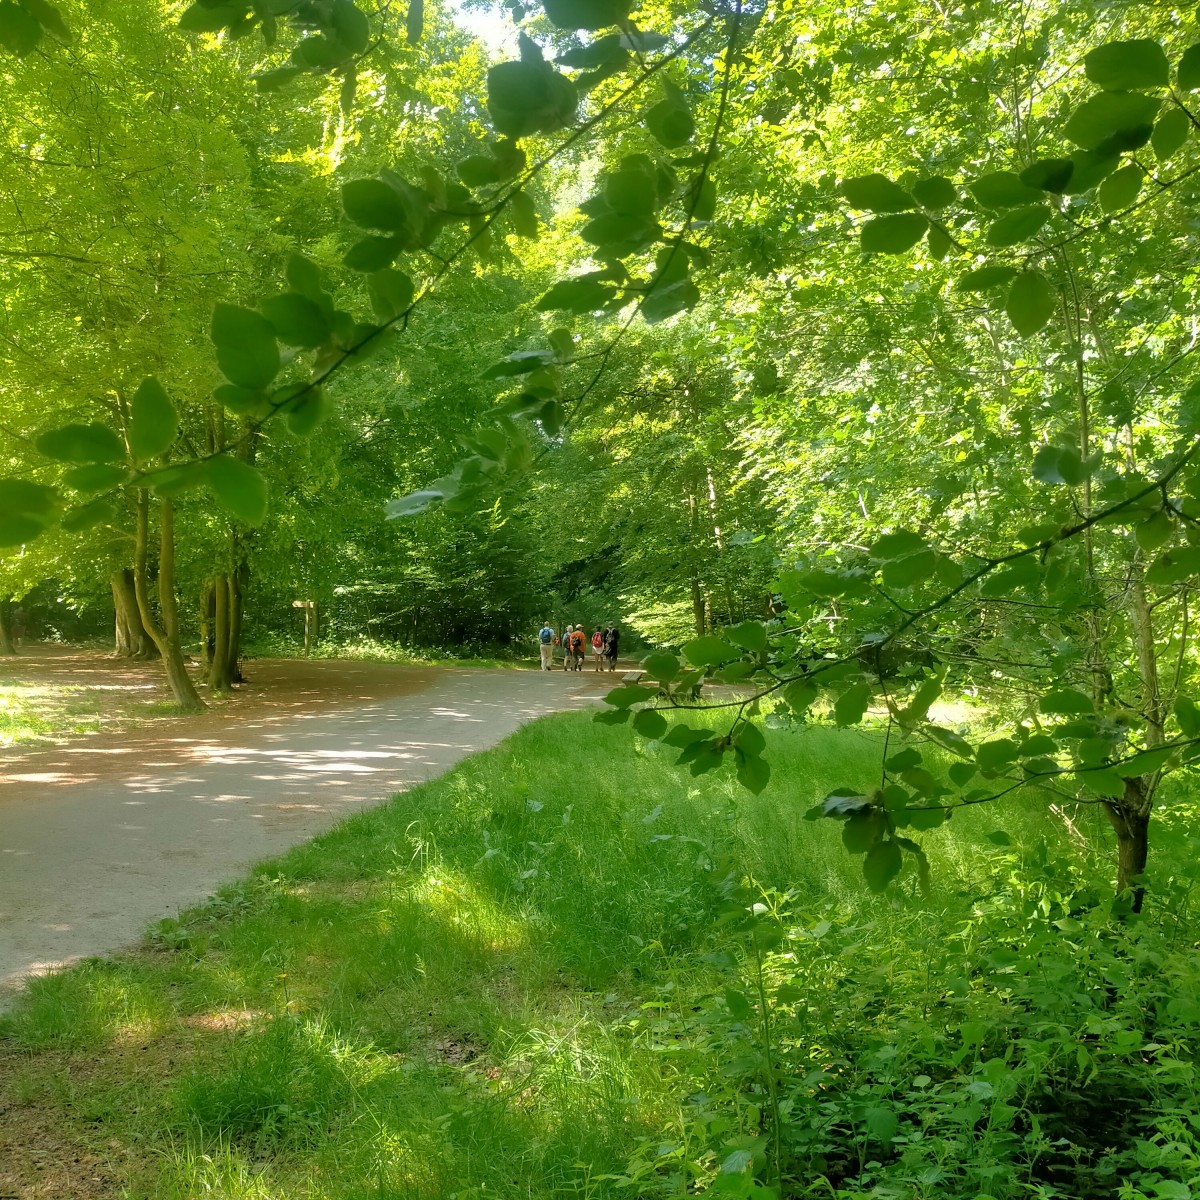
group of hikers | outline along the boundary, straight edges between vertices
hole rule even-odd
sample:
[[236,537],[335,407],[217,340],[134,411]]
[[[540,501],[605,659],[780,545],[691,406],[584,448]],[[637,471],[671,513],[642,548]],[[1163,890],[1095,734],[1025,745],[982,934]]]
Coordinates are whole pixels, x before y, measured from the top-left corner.
[[590,644],[595,671],[615,670],[618,658],[620,634],[618,628],[611,625],[603,629],[598,625],[589,639],[581,624],[568,625],[558,634],[548,622],[544,622],[538,634],[542,669],[548,671],[554,668],[554,648],[561,645],[563,656],[563,670],[581,670]]

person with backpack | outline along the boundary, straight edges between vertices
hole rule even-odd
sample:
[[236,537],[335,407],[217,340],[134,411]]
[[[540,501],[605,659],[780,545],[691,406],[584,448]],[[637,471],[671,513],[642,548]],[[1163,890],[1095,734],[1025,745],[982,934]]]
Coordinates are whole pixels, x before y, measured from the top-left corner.
[[548,621],[544,621],[538,635],[540,654],[540,665],[542,670],[548,671],[552,669],[553,661],[553,646],[556,639],[553,630]]
[[594,670],[598,672],[602,671],[602,666],[604,659],[604,635],[600,626],[596,626],[591,638],[591,643],[594,665]]
[[581,624],[577,624],[570,635],[570,646],[573,670],[577,671],[581,670],[585,655],[586,638]]
[[619,641],[620,637],[619,630],[616,626],[610,626],[605,639],[605,649],[608,662],[608,670],[611,672],[615,670],[619,651]]

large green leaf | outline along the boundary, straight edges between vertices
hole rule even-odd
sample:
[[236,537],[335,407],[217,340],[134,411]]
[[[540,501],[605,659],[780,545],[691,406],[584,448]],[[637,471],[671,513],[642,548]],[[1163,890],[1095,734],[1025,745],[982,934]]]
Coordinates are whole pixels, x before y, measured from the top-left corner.
[[558,281],[538,300],[537,311],[567,311],[582,315],[603,307],[615,296],[615,288],[592,275]]
[[1177,69],[1177,80],[1179,88],[1184,91],[1193,91],[1200,87],[1200,43],[1189,46],[1181,57]]
[[714,666],[740,657],[741,651],[722,638],[710,634],[682,644],[681,651],[683,655],[689,662],[698,667]]
[[386,268],[371,274],[368,278],[368,294],[376,317],[383,322],[390,322],[409,309],[414,299],[415,291],[412,279],[406,273],[390,268]]
[[391,265],[403,248],[401,238],[371,235],[358,241],[343,256],[343,263],[347,268],[361,272],[375,272]]
[[547,17],[558,28],[570,31],[581,30],[595,30],[624,23],[630,10],[629,0],[543,0],[543,6]]
[[873,696],[873,688],[866,681],[853,685],[841,694],[835,703],[834,712],[836,724],[840,727],[857,724],[864,716]]
[[42,28],[40,23],[23,7],[9,0],[0,0],[0,46],[18,56],[23,56],[35,49],[42,37]]
[[356,224],[366,228],[383,230],[399,234],[411,231],[413,224],[413,213],[407,199],[395,188],[385,181],[375,178],[363,178],[347,182],[341,189],[342,205],[347,217]]
[[213,313],[211,336],[216,348],[218,367],[232,384],[254,391],[268,386],[279,371],[281,363],[279,348],[273,328],[259,312],[219,302]]
[[958,199],[958,191],[950,180],[941,176],[932,176],[920,180],[912,186],[911,191],[916,200],[927,209],[940,210],[956,203]]
[[[846,179],[840,184],[840,191],[852,207],[863,210],[881,213],[905,212],[918,206],[914,196],[880,173],[874,173],[865,176]],[[954,195],[952,187],[950,193],[952,201]]]
[[1169,63],[1165,52],[1159,42],[1143,38],[1108,43],[1100,46],[1088,53],[1084,59],[1085,72],[1088,78],[1106,91],[1119,92],[1168,86],[1170,75]]
[[1135,202],[1141,190],[1144,176],[1142,170],[1138,165],[1132,163],[1121,168],[1104,180],[1099,189],[1098,198],[1104,212],[1114,212],[1128,207]]
[[143,461],[152,459],[166,452],[174,442],[178,434],[179,417],[174,404],[159,381],[151,375],[143,381],[132,398],[129,434],[129,449],[135,460]]
[[669,79],[663,79],[664,98],[650,109],[646,115],[647,128],[658,142],[668,149],[677,149],[690,142],[695,132],[695,122],[683,91]]
[[57,494],[53,488],[26,480],[9,478],[0,480],[0,547],[16,547],[33,540],[48,527],[57,499]]
[[1047,277],[1040,270],[1027,270],[1018,275],[1010,287],[1006,303],[1006,311],[1015,328],[1023,336],[1030,336],[1045,327],[1057,308],[1057,296]]
[[346,50],[353,54],[360,54],[367,49],[370,41],[370,26],[367,16],[350,0],[333,0],[331,12],[331,23],[337,39]]
[[1159,161],[1166,161],[1181,149],[1190,135],[1192,126],[1189,116],[1183,109],[1177,107],[1170,109],[1161,115],[1155,124],[1150,143]]
[[1020,181],[1030,187],[1054,194],[1061,194],[1068,184],[1075,169],[1075,164],[1071,158],[1049,158],[1038,160],[1022,171],[1019,176]]
[[1011,281],[1017,273],[1017,268],[1004,264],[987,264],[960,276],[955,285],[959,290],[966,292],[979,292]]
[[1136,149],[1149,140],[1161,102],[1158,97],[1131,92],[1103,92],[1086,101],[1075,110],[1065,125],[1064,132],[1069,139],[1083,149],[1113,153]]
[[330,338],[332,332],[324,310],[311,297],[295,292],[289,292],[262,300],[260,310],[279,339],[288,345],[304,348],[315,348],[325,344]]
[[864,879],[872,892],[882,892],[901,871],[903,860],[902,851],[895,841],[887,840],[874,845],[867,851],[862,868]]
[[41,453],[56,460],[73,463],[101,463],[112,462],[125,457],[125,448],[117,434],[108,427],[100,424],[78,424],[72,423],[42,434],[35,440],[35,447]]
[[113,505],[106,500],[98,499],[66,512],[61,521],[62,528],[68,532],[82,532],[106,523],[115,523],[118,517],[117,511]]
[[496,133],[512,138],[521,138],[532,134],[553,132],[573,122],[578,102],[577,90],[570,80],[543,61],[518,60],[497,64],[489,70],[487,80],[489,111]]
[[204,463],[204,477],[217,500],[229,514],[247,525],[258,525],[266,518],[268,494],[266,479],[255,467],[228,455],[219,455]]
[[969,189],[980,204],[989,208],[1003,208],[1031,204],[1041,199],[1041,189],[1024,182],[1020,176],[1010,171],[1002,171],[989,174],[981,177],[968,184]]
[[1013,209],[999,218],[989,226],[986,236],[987,243],[995,247],[1007,247],[1015,245],[1032,237],[1039,231],[1052,214],[1050,208],[1043,203]]
[[864,252],[894,254],[903,253],[920,241],[929,227],[928,218],[919,213],[902,213],[874,218],[863,225],[860,232],[861,247]]
[[102,491],[123,484],[129,475],[129,470],[124,466],[107,463],[96,463],[76,467],[64,473],[62,481],[75,490],[85,492]]

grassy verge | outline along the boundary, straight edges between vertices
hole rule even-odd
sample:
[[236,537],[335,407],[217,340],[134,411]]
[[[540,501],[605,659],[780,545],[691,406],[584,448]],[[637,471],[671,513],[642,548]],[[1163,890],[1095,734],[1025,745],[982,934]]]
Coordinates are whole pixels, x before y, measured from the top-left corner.
[[[577,714],[537,721],[494,750],[260,868],[203,907],[161,924],[143,951],[32,982],[0,1030],[0,1183],[32,1189],[40,1167],[26,1149],[53,1141],[53,1154],[90,1164],[93,1196],[299,1200],[721,1196],[862,1198],[1179,1197],[1198,1167],[1193,1058],[1200,999],[1183,832],[1171,843],[1178,860],[1158,864],[1164,908],[1141,926],[1114,928],[1101,901],[1108,887],[1107,841],[1092,809],[1054,819],[1035,794],[963,813],[924,839],[935,881],[929,897],[908,877],[886,898],[863,893],[858,860],[842,850],[837,823],[805,821],[804,812],[834,785],[870,786],[878,777],[879,739],[869,731],[770,731],[773,783],[756,799],[721,775],[693,779],[664,753]],[[988,839],[1002,825],[1010,845]]]
[[100,728],[102,719],[97,702],[81,687],[13,684],[0,687],[0,746],[91,732]]

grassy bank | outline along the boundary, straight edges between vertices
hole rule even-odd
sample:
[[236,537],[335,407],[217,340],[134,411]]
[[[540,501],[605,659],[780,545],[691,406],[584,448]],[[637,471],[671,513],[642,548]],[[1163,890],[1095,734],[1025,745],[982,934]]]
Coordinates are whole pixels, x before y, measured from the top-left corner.
[[0,1028],[0,1168],[32,1190],[31,1145],[89,1165],[92,1197],[364,1200],[370,1198],[775,1196],[852,1198],[1185,1197],[1200,1168],[1193,1057],[1200,1004],[1186,819],[1177,819],[1156,859],[1156,907],[1143,923],[1116,928],[1107,917],[1108,839],[1093,808],[1055,818],[1035,794],[964,812],[924,839],[934,881],[927,897],[906,874],[888,897],[866,894],[836,823],[803,816],[832,786],[869,785],[878,778],[879,742],[870,731],[770,732],[774,780],[757,799],[720,775],[694,780],[663,752],[577,714],[540,721],[446,776],[269,863],[204,907],[162,924],[142,952],[35,981]]

